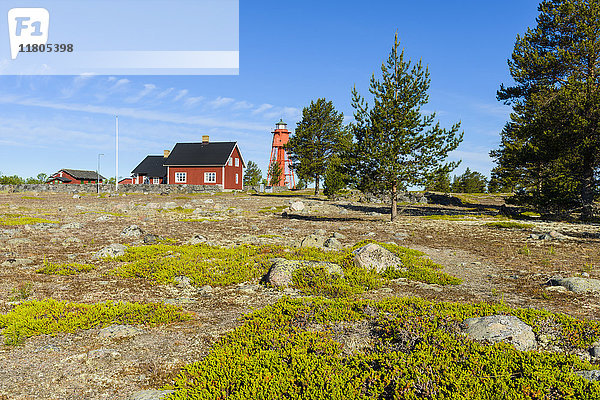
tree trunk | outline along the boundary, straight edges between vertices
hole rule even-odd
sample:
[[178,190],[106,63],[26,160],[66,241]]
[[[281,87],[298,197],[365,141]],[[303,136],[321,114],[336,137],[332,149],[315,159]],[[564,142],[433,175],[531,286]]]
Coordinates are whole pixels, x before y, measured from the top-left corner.
[[391,198],[392,203],[391,206],[391,221],[394,221],[397,217],[397,185],[394,183],[392,187]]
[[588,220],[592,219],[595,215],[595,209],[594,205],[595,195],[595,191],[594,182],[595,184],[593,169],[591,166],[591,162],[587,160],[591,157],[584,157],[584,175],[581,183],[580,198],[581,196],[582,209],[581,220]]
[[313,194],[318,195],[319,191],[319,175],[315,175],[315,193]]

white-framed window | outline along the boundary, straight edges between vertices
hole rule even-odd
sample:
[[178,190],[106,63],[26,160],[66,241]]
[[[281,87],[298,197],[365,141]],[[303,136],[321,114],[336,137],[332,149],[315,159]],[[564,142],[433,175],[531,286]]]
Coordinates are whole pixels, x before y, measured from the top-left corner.
[[143,184],[149,184],[149,179],[146,175],[143,179]]
[[216,183],[216,172],[207,172],[205,173],[204,174],[204,183]]
[[153,184],[160,184],[160,178],[153,178]]
[[176,172],[175,175],[175,183],[186,183],[187,177],[187,173],[185,172]]
[[230,157],[228,160],[228,164],[229,166],[233,166],[233,159]]
[[235,158],[235,166],[238,167],[239,167],[239,158]]
[[239,182],[239,176],[236,172],[235,177],[235,183],[238,184]]

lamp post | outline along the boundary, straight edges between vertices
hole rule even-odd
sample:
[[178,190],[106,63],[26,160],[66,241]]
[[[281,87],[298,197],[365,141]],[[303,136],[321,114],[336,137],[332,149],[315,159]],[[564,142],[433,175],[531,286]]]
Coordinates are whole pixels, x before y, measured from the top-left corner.
[[100,157],[105,155],[103,154],[98,154],[97,168],[96,173],[97,171],[97,192],[99,195],[99,185],[100,179],[99,179],[100,161]]

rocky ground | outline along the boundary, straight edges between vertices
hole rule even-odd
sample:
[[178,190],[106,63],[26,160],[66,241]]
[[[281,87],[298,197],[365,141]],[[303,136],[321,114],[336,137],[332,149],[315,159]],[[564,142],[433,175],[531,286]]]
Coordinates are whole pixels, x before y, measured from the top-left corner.
[[[356,199],[329,201],[307,194],[251,195],[235,193],[204,195],[136,195],[99,197],[88,195],[0,193],[0,312],[6,313],[21,301],[48,298],[86,303],[119,300],[138,302],[162,302],[178,305],[195,316],[191,321],[155,327],[112,326],[59,335],[31,337],[21,346],[3,346],[0,350],[0,399],[123,399],[160,398],[153,390],[170,382],[182,365],[202,358],[218,338],[238,325],[240,315],[272,303],[284,295],[301,296],[296,290],[278,291],[253,282],[224,287],[195,288],[185,281],[172,285],[152,285],[143,279],[125,279],[106,274],[116,265],[108,260],[94,261],[94,255],[106,246],[117,243],[136,246],[162,239],[185,243],[192,239],[222,246],[233,246],[241,243],[299,245],[311,234],[317,246],[330,237],[335,237],[331,247],[352,245],[364,239],[391,242],[425,252],[433,261],[444,266],[444,272],[463,279],[463,284],[445,287],[396,279],[387,286],[364,294],[364,298],[379,299],[390,296],[416,296],[443,301],[502,301],[512,306],[537,308],[566,313],[581,318],[599,319],[600,273],[600,225],[527,220],[528,227],[508,229],[485,225],[499,220],[495,216],[503,203],[501,196],[472,196],[463,200],[463,205],[405,204],[397,221],[390,223],[386,204],[361,202]],[[34,272],[45,262],[96,262],[99,269],[71,276],[46,275]],[[2,224],[3,218],[42,218],[52,222],[11,225]]]

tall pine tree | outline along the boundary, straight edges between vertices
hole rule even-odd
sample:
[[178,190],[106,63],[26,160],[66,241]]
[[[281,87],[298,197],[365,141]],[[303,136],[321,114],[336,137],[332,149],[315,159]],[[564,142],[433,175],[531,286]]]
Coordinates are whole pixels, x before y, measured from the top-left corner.
[[499,149],[491,153],[498,165],[493,172],[502,182],[516,187],[517,192],[516,201],[534,206],[544,212],[562,213],[580,207],[582,218],[587,219],[595,214],[594,202],[598,197],[600,156],[600,0],[545,0],[540,3],[536,27],[517,37],[513,54],[509,64],[511,74],[516,83],[513,87],[501,86],[497,97],[513,107],[511,119],[502,132],[502,141]]
[[354,151],[355,175],[359,180],[359,187],[364,191],[389,193],[391,197],[391,220],[397,217],[397,193],[414,185],[423,185],[441,168],[449,171],[455,168],[457,163],[444,163],[448,153],[456,148],[462,140],[462,133],[458,132],[460,124],[456,124],[449,130],[443,129],[435,122],[435,114],[423,115],[421,107],[428,102],[428,90],[430,85],[429,70],[423,67],[421,61],[413,66],[410,60],[406,61],[396,33],[394,45],[386,62],[381,65],[381,81],[373,75],[370,82],[370,92],[373,97],[373,104],[372,108],[354,87],[352,93],[352,104],[355,110],[355,122],[353,129],[356,140]]
[[310,182],[315,181],[315,194],[319,193],[320,179],[324,176],[329,158],[335,154],[339,154],[350,146],[351,136],[343,125],[343,113],[336,111],[332,102],[323,98],[319,98],[303,109],[302,119],[298,124],[286,147],[294,166],[294,170],[301,179]]

